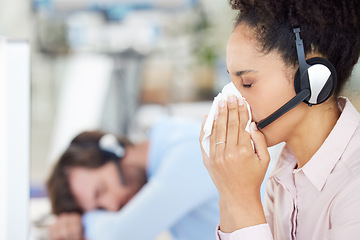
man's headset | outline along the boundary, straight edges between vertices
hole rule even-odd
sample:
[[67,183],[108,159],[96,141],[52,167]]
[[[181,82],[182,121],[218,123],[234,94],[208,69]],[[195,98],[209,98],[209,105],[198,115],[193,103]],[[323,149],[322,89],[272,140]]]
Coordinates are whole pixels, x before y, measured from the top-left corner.
[[300,36],[300,28],[298,27],[293,29],[296,39],[296,46],[299,64],[299,68],[295,75],[294,84],[296,96],[294,97],[271,115],[257,123],[258,130],[264,128],[284,114],[302,102],[306,103],[310,106],[323,103],[333,94],[337,83],[337,77],[335,67],[326,59],[318,57],[310,58],[306,62],[303,42]]
[[126,149],[117,139],[114,135],[110,134],[106,134],[100,138],[99,143],[99,147],[102,153],[104,161],[113,161],[115,164],[118,170],[120,178],[123,184],[126,184],[125,178],[122,169],[120,165],[120,160],[124,158],[126,154]]

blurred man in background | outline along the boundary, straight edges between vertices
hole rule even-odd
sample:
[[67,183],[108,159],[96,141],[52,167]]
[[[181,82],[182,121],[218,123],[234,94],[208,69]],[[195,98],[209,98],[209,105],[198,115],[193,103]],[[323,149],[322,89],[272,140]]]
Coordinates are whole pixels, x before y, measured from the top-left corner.
[[164,231],[169,232],[173,239],[200,240],[215,239],[214,232],[219,219],[218,198],[217,192],[203,165],[198,140],[198,134],[200,130],[200,123],[170,119],[160,121],[154,125],[150,132],[148,141],[138,144],[132,144],[127,140],[97,131],[89,132],[83,132],[74,138],[55,166],[48,180],[48,191],[52,206],[53,213],[57,215],[56,221],[50,228],[50,235],[53,240],[71,239],[106,240],[116,239],[127,240],[151,240]]

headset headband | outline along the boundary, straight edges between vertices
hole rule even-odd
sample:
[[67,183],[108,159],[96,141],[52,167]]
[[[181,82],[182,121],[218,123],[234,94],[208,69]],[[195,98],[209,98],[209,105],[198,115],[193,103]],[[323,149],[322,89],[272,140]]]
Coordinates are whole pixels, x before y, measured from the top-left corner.
[[111,134],[107,134],[103,136],[102,136],[99,141],[99,146],[101,150],[106,151],[113,154],[119,159],[123,158],[125,155],[125,147],[120,144],[115,136]]
[[311,94],[310,90],[310,86],[309,79],[307,71],[310,65],[306,63],[303,42],[300,36],[300,29],[301,28],[297,27],[292,30],[295,34],[296,42],[296,46],[299,64],[300,78],[300,84],[301,90],[293,98],[272,114],[266,118],[258,122],[257,125],[258,129],[262,129],[269,125],[284,114],[305,100],[309,99]]
[[296,27],[298,28],[294,28],[293,31],[295,33],[296,41],[296,46],[298,58],[300,75],[300,84],[301,89],[310,89],[309,79],[307,71],[308,67],[309,69],[309,64],[307,64],[305,57],[305,53],[304,48],[303,41],[300,36],[300,27]]
[[112,160],[115,164],[117,168],[120,178],[123,184],[127,184],[119,161],[125,157],[126,151],[125,147],[121,144],[119,142],[115,136],[111,134],[106,134],[100,138],[99,142],[99,146],[100,150],[104,153],[106,160]]

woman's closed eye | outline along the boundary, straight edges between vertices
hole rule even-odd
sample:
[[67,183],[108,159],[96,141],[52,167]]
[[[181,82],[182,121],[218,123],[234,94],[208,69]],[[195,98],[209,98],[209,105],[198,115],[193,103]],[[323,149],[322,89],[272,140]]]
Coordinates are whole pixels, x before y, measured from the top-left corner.
[[248,88],[252,87],[253,84],[252,83],[250,84],[245,84],[244,82],[243,86],[244,88]]
[[252,77],[248,76],[242,76],[239,78],[241,78],[240,80],[242,84],[243,88],[251,88],[253,85],[255,81],[256,80]]

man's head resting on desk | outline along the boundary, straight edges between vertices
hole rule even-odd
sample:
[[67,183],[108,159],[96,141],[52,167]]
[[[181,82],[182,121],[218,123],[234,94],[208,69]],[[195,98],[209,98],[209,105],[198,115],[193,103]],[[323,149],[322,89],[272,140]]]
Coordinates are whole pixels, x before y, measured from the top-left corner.
[[113,137],[118,145],[125,150],[123,156],[118,156],[115,152],[108,148],[104,149],[99,142],[108,134],[98,131],[90,131],[81,133],[73,139],[54,167],[47,182],[47,188],[52,207],[52,213],[57,214],[65,212],[76,212],[81,213],[96,209],[103,209],[111,211],[117,211],[129,201],[141,188],[146,182],[146,177],[145,168],[136,164],[137,160],[133,161],[133,157],[146,156],[146,154],[133,154],[135,146],[125,138]]

